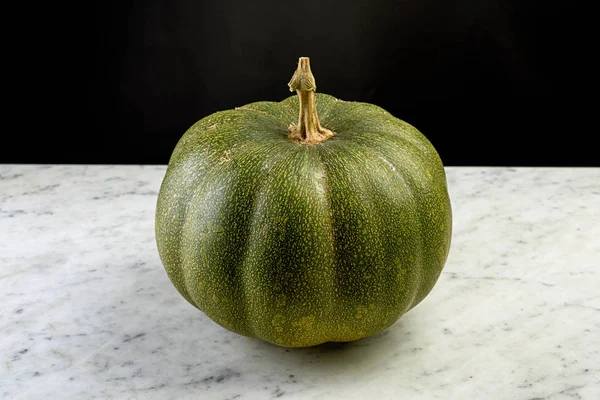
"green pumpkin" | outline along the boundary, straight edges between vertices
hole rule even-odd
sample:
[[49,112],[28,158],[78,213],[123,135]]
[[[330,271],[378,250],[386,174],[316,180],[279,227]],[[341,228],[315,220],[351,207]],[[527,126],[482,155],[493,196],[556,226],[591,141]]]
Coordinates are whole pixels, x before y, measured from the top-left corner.
[[326,94],[317,94],[308,58],[302,57],[289,86],[298,93],[280,102],[259,102],[209,115],[193,125],[181,138],[173,152],[158,197],[155,228],[159,254],[170,279],[182,296],[222,327],[245,336],[254,337],[285,347],[306,347],[328,342],[349,342],[385,330],[428,295],[438,279],[447,258],[451,241],[452,217],[444,167],[434,147],[417,129],[373,104],[342,101]]

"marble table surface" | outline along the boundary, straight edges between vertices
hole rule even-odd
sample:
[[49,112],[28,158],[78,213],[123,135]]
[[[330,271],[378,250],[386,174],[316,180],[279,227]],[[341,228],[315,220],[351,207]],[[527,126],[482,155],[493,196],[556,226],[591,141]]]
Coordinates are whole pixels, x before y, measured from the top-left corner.
[[158,191],[166,166],[0,165],[0,399],[27,399],[457,399],[600,399],[600,168],[504,168],[448,167],[447,172],[454,217],[453,241],[446,267],[430,295],[389,329],[373,337],[343,345],[326,345],[305,349],[285,349],[225,331],[186,302],[172,286],[160,262],[154,240],[154,210]]

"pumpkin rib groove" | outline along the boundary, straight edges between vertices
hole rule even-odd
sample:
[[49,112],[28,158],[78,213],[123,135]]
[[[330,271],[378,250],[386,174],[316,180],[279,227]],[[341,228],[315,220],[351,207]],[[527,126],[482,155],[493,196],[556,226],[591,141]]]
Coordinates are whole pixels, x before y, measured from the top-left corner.
[[[209,174],[217,177],[223,176],[223,180],[207,179],[205,175],[201,180],[190,187],[190,198],[188,202],[196,206],[186,209],[186,220],[189,224],[183,228],[181,242],[187,241],[185,251],[192,255],[198,251],[194,257],[183,260],[179,267],[190,275],[186,278],[187,290],[192,291],[202,298],[194,300],[196,307],[200,309],[221,326],[242,333],[248,324],[247,308],[243,307],[232,307],[228,304],[244,304],[245,298],[239,289],[244,280],[239,274],[239,258],[236,252],[224,252],[223,239],[244,245],[246,240],[232,231],[231,222],[238,224],[239,219],[234,213],[238,196],[244,185],[234,184],[241,179],[245,179],[244,174],[233,164],[237,161],[245,162],[252,154],[251,150],[243,149],[230,157],[237,159],[211,165],[214,169]],[[208,282],[214,282],[210,298],[203,287]],[[225,278],[215,285],[215,271]],[[207,226],[199,221],[209,221]]]
[[[376,149],[366,148],[367,151],[377,154],[377,159],[381,160],[380,164],[385,164],[385,168],[398,177],[399,179],[407,189],[405,192],[409,195],[413,203],[419,212],[419,203],[416,199],[414,193],[415,188],[412,183],[409,183],[409,179],[399,169],[399,168],[382,153]],[[419,241],[420,246],[416,254],[422,254],[424,249],[426,249],[425,240],[423,233],[423,222],[418,211],[417,213],[418,217],[417,219],[418,223]],[[407,304],[406,309],[401,312],[402,314],[413,307],[414,302],[418,295],[419,289],[418,285],[413,285],[411,293],[410,300]],[[414,281],[418,282],[422,281],[423,260],[414,260],[415,269],[418,273],[418,275],[414,277]]]
[[[241,334],[252,337],[257,337],[256,319],[252,316],[252,310],[246,305],[253,300],[248,277],[253,274],[252,265],[248,260],[252,237],[259,214],[257,210],[257,205],[266,186],[267,181],[264,177],[265,166],[267,161],[259,156],[269,152],[273,144],[255,144],[245,148],[235,156],[233,161],[245,166],[244,171],[255,171],[240,175],[233,180],[242,179],[247,184],[251,182],[255,185],[248,192],[249,201],[248,208],[250,216],[246,221],[238,216],[241,210],[237,210],[238,217],[233,217],[243,225],[237,227],[244,230],[240,237],[241,241],[237,245],[236,252],[238,256],[232,266],[233,281],[239,289],[240,304],[236,307],[239,311],[241,321],[236,321],[242,327],[237,331]],[[233,191],[224,199],[228,204],[227,211],[232,214],[235,210],[235,203],[243,196],[237,191]],[[247,185],[241,184],[237,190],[242,190]]]
[[[434,244],[429,241],[427,234],[429,229],[433,229],[432,223],[427,223],[426,218],[427,205],[430,202],[424,201],[416,202],[418,210],[416,215],[420,222],[421,227],[419,230],[423,245],[423,251],[420,253],[424,255],[423,263],[427,265],[431,263],[435,264],[440,263],[442,267],[446,260],[440,261],[435,257],[434,250],[430,247]],[[416,297],[412,305],[409,310],[413,308],[421,302],[427,293],[431,290],[431,286],[433,286],[439,277],[439,273],[437,276],[423,277],[417,281],[421,283],[417,289]],[[423,193],[423,188],[419,187],[412,174],[404,174],[400,173],[411,187],[410,193],[414,196],[414,193]],[[434,199],[443,201],[443,198],[447,198],[447,193],[442,196],[432,188],[429,183],[427,189],[430,190],[430,199]],[[419,162],[414,163],[420,171],[423,169],[423,162],[431,162],[431,155],[427,155]],[[414,159],[414,154],[407,157]],[[395,171],[402,171],[397,166]],[[436,157],[436,162],[439,162],[439,158]],[[439,189],[440,183],[437,183]]]
[[[335,271],[337,278],[335,284],[336,290],[333,295],[338,307],[331,316],[335,320],[342,314],[338,329],[331,335],[330,340],[340,342],[355,340],[375,332],[374,327],[392,323],[391,313],[398,307],[389,307],[390,302],[395,301],[393,293],[397,291],[389,279],[392,269],[386,267],[385,254],[390,250],[382,235],[386,222],[380,213],[382,204],[377,202],[378,192],[373,190],[372,182],[365,178],[364,172],[371,168],[368,161],[372,153],[365,149],[348,148],[346,142],[339,142],[332,148],[322,147],[326,160],[327,179],[336,183],[329,191],[330,198],[335,194],[335,201],[332,205],[332,223],[334,227],[335,255],[338,267]],[[346,188],[355,194],[348,197],[343,195]],[[362,235],[369,237],[367,241],[361,240]]]
[[[419,215],[420,207],[415,195],[416,190],[411,179],[407,177],[407,175],[403,169],[396,166],[380,151],[361,143],[359,145],[363,150],[376,156],[371,159],[398,178],[397,182],[401,182],[405,189],[404,193],[408,195],[411,200],[410,204],[415,207],[416,214]],[[423,233],[423,222],[420,216],[415,220],[416,230],[418,233],[418,249],[411,251],[418,256],[412,263],[413,267],[411,269],[413,273],[411,280],[415,282],[421,282],[423,277],[424,260],[422,255],[424,250],[426,250],[425,243],[425,239]],[[402,314],[412,307],[420,289],[417,285],[409,285],[410,289],[410,301],[406,301],[406,309],[401,311]]]
[[[191,290],[189,286],[191,280],[185,279],[183,243],[184,239],[182,234],[177,240],[179,259],[180,261],[178,266],[176,267],[179,271],[180,276],[184,277],[183,284],[181,288],[187,297],[190,302],[197,308],[200,308],[196,301],[191,294]],[[186,201],[186,205],[182,213],[183,217],[182,230],[185,226],[187,220],[188,222],[189,209],[191,202]]]
[[[191,141],[207,133],[198,128],[213,121],[209,120],[224,115],[228,111],[222,111],[214,114],[199,121],[193,125],[179,141],[173,153],[173,157],[177,157],[172,162],[184,170],[193,169],[198,169],[200,165],[209,165],[210,161],[206,151],[199,151],[190,146]],[[185,252],[183,251],[185,235],[177,235],[177,251],[179,258],[179,262],[175,267],[179,276],[184,277],[181,289],[184,293],[184,297],[195,307],[202,310],[199,303],[194,298],[191,293],[196,292],[191,286],[193,279],[185,279]],[[190,207],[195,203],[189,200],[194,199],[195,190],[200,190],[202,185],[198,184],[203,180],[202,174],[197,174],[193,180],[187,184],[185,194],[180,201],[185,204],[182,212],[183,216],[182,231],[187,232],[183,228],[190,219]],[[194,166],[187,166],[183,167],[179,164],[191,163]],[[172,168],[174,171],[179,169]]]
[[[380,250],[385,250],[385,245],[383,239],[382,228],[385,224],[384,218],[376,218],[380,214],[377,212],[378,206],[376,200],[377,192],[373,189],[373,185],[369,181],[369,186],[363,187],[362,196],[361,196],[365,210],[366,219],[372,227],[369,231],[370,237],[374,247],[376,247]],[[384,259],[382,251],[378,251],[372,255],[373,259],[373,266],[376,266],[376,270],[384,266]],[[387,299],[388,295],[383,288],[375,286],[373,289],[375,292],[380,291],[379,295]],[[368,307],[368,304],[362,304],[356,308],[361,307]],[[370,152],[368,148],[363,148],[367,154]],[[373,293],[369,293],[368,296],[374,298]]]
[[[249,222],[249,232],[257,232],[263,216],[262,203],[267,203],[269,194],[267,189],[270,182],[268,173],[264,173],[258,187],[255,187],[255,200],[252,206],[252,215]],[[253,243],[253,235],[250,235],[246,249],[243,258],[243,273],[245,277],[243,285],[243,290],[248,301],[246,304],[252,307],[255,300],[253,295],[251,285],[260,277],[256,277],[256,271],[252,270],[256,267],[250,258],[250,252],[257,244]],[[264,331],[268,329],[261,322],[260,318],[256,318],[256,310],[252,310],[255,314],[255,318],[249,318],[248,328],[251,335],[257,337],[265,337],[271,343],[273,339],[270,333]],[[266,160],[261,163],[261,171],[269,170],[269,173],[274,167],[278,163],[284,162],[284,159],[277,162]]]
[[[322,180],[322,196],[328,218],[326,223],[326,227],[328,234],[327,242],[329,245],[332,257],[332,271],[333,275],[331,279],[331,284],[334,294],[337,290],[337,283],[339,278],[337,261],[338,259],[338,255],[335,242],[334,225],[332,208],[331,193],[329,181],[329,177],[327,173],[326,165],[323,158],[323,154],[319,147],[317,147],[317,157],[319,161],[319,166],[321,170]],[[331,296],[328,300],[325,313],[327,315],[331,315],[335,307],[335,297]],[[331,331],[327,331],[323,336],[331,338],[327,340],[333,340]]]
[[[184,246],[184,235],[179,236],[177,243],[179,248],[178,251],[180,255],[180,260],[179,267],[181,275],[185,277],[185,263],[184,259],[185,259],[183,250]],[[188,193],[188,201],[186,201],[186,205],[183,211],[183,219],[182,230],[184,230],[186,224],[189,220],[189,212],[190,208],[193,203],[189,199],[193,197],[193,188]],[[189,279],[184,279],[184,284],[183,288],[188,295],[192,300],[195,307],[200,308],[198,304],[191,294],[192,291],[189,285],[194,281]],[[198,184],[193,187],[198,187]]]
[[[434,151],[431,143],[423,135],[423,149],[416,147],[409,148],[405,147],[401,148],[407,160],[412,160],[412,164],[422,173],[416,175],[411,173],[407,173],[396,165],[395,168],[405,179],[412,189],[408,192],[413,195],[420,192],[422,196],[427,192],[429,201],[417,201],[418,210],[416,214],[421,223],[421,228],[419,232],[423,242],[423,250],[421,254],[425,254],[424,264],[440,264],[437,276],[429,276],[419,280],[420,286],[415,300],[409,310],[418,305],[431,290],[438,278],[442,268],[446,261],[450,243],[444,243],[446,257],[438,260],[432,247],[437,240],[430,241],[429,232],[436,228],[426,214],[432,201],[442,201],[447,211],[451,216],[451,206],[449,202],[443,166],[438,154]],[[425,180],[421,181],[422,186],[415,180],[415,176],[427,176],[430,172],[426,165],[437,166],[443,174],[439,177],[431,176],[429,181]],[[451,238],[451,217],[449,217],[449,226],[445,228],[448,232],[448,237]],[[378,148],[373,150],[381,152]]]
[[[246,300],[243,304],[248,305],[251,298],[251,289],[250,285],[252,280],[248,278],[254,271],[251,271],[252,265],[249,261],[250,253],[252,242],[252,234],[255,230],[260,220],[260,216],[259,203],[264,193],[268,179],[262,178],[258,186],[253,189],[254,193],[252,203],[250,207],[251,212],[251,216],[247,224],[247,231],[245,235],[245,245],[241,253],[241,260],[236,272],[241,278],[242,297]],[[257,328],[255,325],[255,319],[251,317],[251,311],[245,306],[243,306],[246,320],[245,326],[247,327],[247,335],[257,337]],[[260,164],[260,170],[263,171],[267,162],[263,160]]]
[[[252,190],[253,194],[253,201],[250,207],[250,216],[247,226],[248,232],[239,267],[240,272],[242,279],[242,292],[245,299],[247,322],[246,326],[248,331],[247,335],[257,337],[268,336],[268,333],[264,331],[266,329],[260,318],[257,318],[257,310],[253,309],[253,305],[258,297],[253,290],[257,288],[251,286],[261,277],[257,275],[261,266],[256,265],[254,260],[251,259],[251,251],[259,244],[254,242],[256,240],[260,225],[264,216],[264,204],[273,201],[268,190],[270,184],[272,184],[271,177],[274,168],[276,168],[287,163],[286,159],[291,156],[286,150],[270,158],[263,157],[259,162],[258,168],[259,172],[256,183]],[[276,143],[270,143],[265,145],[259,146],[254,149],[257,154],[268,154],[272,151],[271,148],[278,147]]]
[[[240,303],[237,308],[240,312],[241,321],[236,321],[242,326],[237,332],[251,337],[256,336],[254,327],[252,323],[253,319],[251,315],[251,310],[244,306],[248,303],[249,295],[245,266],[245,262],[253,229],[254,211],[244,225],[244,233],[240,235],[242,241],[238,245],[236,253],[240,254],[232,265],[233,275],[233,279],[237,286],[241,288],[239,291]],[[235,162],[245,165],[259,164],[254,167],[259,172],[263,167],[264,161],[257,161],[253,154],[261,154],[267,145],[259,145],[257,146],[250,146],[235,157]],[[251,211],[255,209],[259,190],[249,190],[250,204],[248,207]],[[229,203],[235,203],[238,198],[238,191],[232,191],[225,201]],[[229,209],[230,214],[235,210]],[[250,179],[251,174],[245,179]],[[242,184],[238,190],[242,190]]]
[[[175,242],[177,247],[175,251],[178,257],[179,262],[174,267],[177,271],[177,277],[181,278],[184,277],[183,264],[183,253],[182,249],[183,245],[183,235],[178,235]],[[178,282],[178,286],[182,292],[183,297],[195,307],[199,309],[197,302],[193,298],[189,287],[188,286],[188,280],[184,278],[180,280],[183,282]],[[189,208],[191,203],[189,200],[191,197],[191,190],[188,190],[183,198],[179,199],[178,203],[183,202],[184,205],[182,210],[181,227],[182,229],[188,218]],[[191,181],[195,184],[191,187],[196,187],[198,182],[201,178],[201,176],[197,176]],[[165,180],[165,185],[169,185],[169,182]],[[173,167],[172,171],[177,171]]]
[[[199,204],[191,200],[200,196],[205,188],[202,185],[197,183],[189,188],[188,197],[184,211],[184,223],[182,227],[182,232],[184,232],[179,238],[180,249],[179,250],[182,255],[179,266],[185,279],[185,289],[190,293],[194,293],[198,294],[199,290],[191,285],[197,285],[200,280],[192,279],[185,274],[192,274],[195,270],[192,265],[188,266],[188,258],[184,256],[186,249],[186,240],[193,241],[193,234],[191,238],[189,232],[195,233],[195,229],[194,229],[196,209]],[[192,295],[189,296],[192,298],[196,307],[204,311],[204,308],[198,300]],[[189,262],[193,262],[193,258]]]

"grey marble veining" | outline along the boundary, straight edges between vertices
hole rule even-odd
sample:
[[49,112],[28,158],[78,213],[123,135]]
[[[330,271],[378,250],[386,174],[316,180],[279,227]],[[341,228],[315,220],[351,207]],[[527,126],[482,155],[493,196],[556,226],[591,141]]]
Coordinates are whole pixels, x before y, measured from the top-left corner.
[[186,302],[171,285],[158,257],[154,240],[154,206],[165,166],[70,166],[0,165],[0,381],[0,399],[390,399],[583,399],[598,400],[600,390],[600,168],[447,168],[454,215],[453,245],[444,272],[430,296],[388,330],[376,336],[345,345],[325,345],[308,349],[284,349],[223,330]]

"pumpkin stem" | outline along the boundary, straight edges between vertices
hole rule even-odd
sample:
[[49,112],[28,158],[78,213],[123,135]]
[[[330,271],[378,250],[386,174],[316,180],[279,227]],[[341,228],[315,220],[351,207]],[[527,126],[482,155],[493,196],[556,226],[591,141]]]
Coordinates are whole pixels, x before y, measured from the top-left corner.
[[304,144],[316,144],[328,139],[335,134],[335,133],[321,126],[318,116],[316,108],[315,94],[316,86],[315,80],[310,68],[310,61],[308,57],[300,57],[297,69],[288,84],[290,91],[296,91],[298,95],[300,107],[298,125],[291,124],[288,128],[290,138]]

